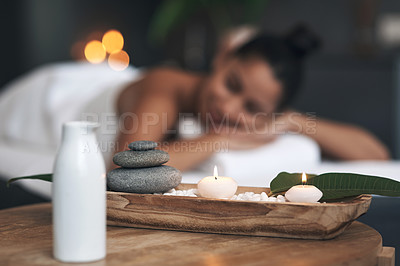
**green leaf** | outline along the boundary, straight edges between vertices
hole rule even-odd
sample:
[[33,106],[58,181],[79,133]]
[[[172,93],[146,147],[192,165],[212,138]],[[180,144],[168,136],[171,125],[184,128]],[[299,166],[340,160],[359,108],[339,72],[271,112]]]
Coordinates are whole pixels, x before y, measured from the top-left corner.
[[174,27],[192,15],[196,9],[201,3],[197,1],[177,0],[164,0],[160,5],[155,12],[149,26],[149,39],[154,42],[163,42],[169,32],[171,32]]
[[243,19],[242,24],[245,24],[250,22],[255,23],[260,19],[265,12],[268,1],[266,0],[254,0],[250,1],[245,1],[243,2],[244,6],[244,15]]
[[52,182],[52,174],[39,174],[41,175],[36,175],[20,177],[13,178],[9,179],[7,183],[7,187],[9,187],[11,183],[16,181],[26,179],[37,180],[41,180],[45,181]]
[[[208,14],[215,28],[229,28],[236,24],[246,24],[250,22],[255,22],[262,17],[263,12],[268,1],[264,0],[187,0],[165,0],[160,3],[152,16],[148,30],[148,38],[150,42],[160,44],[165,40],[169,33],[181,25],[188,22],[194,16],[199,13]],[[233,6],[237,8],[240,14],[242,14],[242,19],[238,20],[232,11]]]
[[[286,191],[292,187],[292,186],[301,184],[301,177],[302,173],[293,173],[281,172],[280,174],[271,181],[270,186],[271,192],[275,194]],[[311,174],[307,174],[307,178],[315,177],[317,175]]]
[[[324,173],[326,174],[317,175],[307,174],[307,184],[314,185],[323,192],[323,196],[321,200],[337,199],[364,194],[372,194],[386,196],[392,196],[396,197],[400,196],[400,182],[388,178],[375,176],[347,173]],[[287,190],[292,186],[301,184],[301,173],[293,173],[293,174],[282,172],[272,180],[270,185],[272,193],[276,194]]]

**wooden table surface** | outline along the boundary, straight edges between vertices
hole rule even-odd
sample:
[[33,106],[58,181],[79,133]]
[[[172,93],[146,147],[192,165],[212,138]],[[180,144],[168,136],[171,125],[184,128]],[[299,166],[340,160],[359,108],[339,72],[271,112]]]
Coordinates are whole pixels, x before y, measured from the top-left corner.
[[[105,260],[84,265],[208,265],[212,266],[231,265],[372,265],[385,265],[393,265],[394,260],[387,259],[395,250],[391,248],[382,250],[382,240],[380,234],[373,229],[359,222],[354,222],[343,234],[333,240],[297,240],[277,238],[210,234],[117,227],[107,226],[107,256]],[[46,203],[8,209],[0,211],[0,265],[65,265],[52,258],[52,241],[51,204]]]

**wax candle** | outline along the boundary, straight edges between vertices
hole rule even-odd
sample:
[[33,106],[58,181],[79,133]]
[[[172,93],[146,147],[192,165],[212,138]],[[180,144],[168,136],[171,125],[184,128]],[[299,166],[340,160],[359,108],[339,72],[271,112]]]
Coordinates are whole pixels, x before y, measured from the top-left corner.
[[198,190],[199,194],[203,197],[210,198],[230,198],[236,193],[237,187],[237,182],[233,179],[229,177],[223,177],[218,175],[217,167],[215,165],[214,170],[214,176],[208,176],[199,181],[198,186]]
[[297,185],[290,188],[285,194],[286,199],[292,202],[313,203],[318,202],[321,198],[323,194],[318,188],[312,185],[306,185],[307,179],[306,175],[304,172],[302,175],[302,185]]

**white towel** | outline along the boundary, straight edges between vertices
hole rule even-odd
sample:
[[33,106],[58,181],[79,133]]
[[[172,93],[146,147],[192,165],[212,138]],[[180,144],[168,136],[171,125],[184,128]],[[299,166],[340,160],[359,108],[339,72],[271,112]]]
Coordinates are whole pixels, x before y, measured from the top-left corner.
[[[45,149],[56,150],[60,142],[62,125],[65,121],[81,120],[85,112],[110,112],[115,111],[114,106],[117,94],[126,84],[138,78],[140,72],[132,68],[119,72],[114,71],[104,64],[94,65],[87,63],[70,63],[54,64],[42,67],[31,72],[8,85],[0,96],[0,141],[15,145],[38,149]],[[92,109],[95,105],[98,109]]]
[[[214,165],[217,165],[220,175],[232,177],[241,185],[260,185],[260,180],[265,180],[264,186],[269,185],[269,181],[281,171],[306,171],[306,169],[313,168],[321,162],[320,148],[316,142],[310,138],[302,135],[294,134],[287,134],[279,136],[274,141],[256,149],[246,150],[231,150],[227,151],[222,149],[206,161],[198,166],[192,171],[184,175],[184,182],[194,183],[198,182],[200,177],[205,174],[212,176]],[[180,137],[186,139],[191,139],[197,137],[201,134],[200,124],[194,118],[188,117],[181,117],[179,128]]]

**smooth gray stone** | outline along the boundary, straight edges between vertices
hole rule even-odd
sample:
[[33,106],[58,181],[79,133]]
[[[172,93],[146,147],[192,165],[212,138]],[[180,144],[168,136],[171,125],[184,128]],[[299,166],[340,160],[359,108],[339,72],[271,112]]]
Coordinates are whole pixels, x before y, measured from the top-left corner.
[[117,165],[126,168],[136,168],[151,167],[158,166],[169,161],[169,155],[167,152],[160,150],[136,151],[128,150],[127,151],[123,151],[114,155],[113,162]]
[[129,149],[137,151],[142,151],[155,149],[158,145],[156,142],[150,141],[137,141],[130,143],[128,146]]
[[163,165],[163,166],[154,167],[138,169],[116,168],[107,173],[107,184],[110,189],[114,191],[134,193],[163,193],[179,185],[182,179],[181,172],[175,168]]

